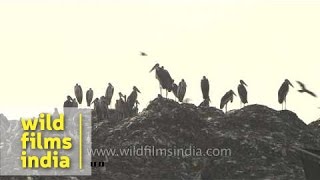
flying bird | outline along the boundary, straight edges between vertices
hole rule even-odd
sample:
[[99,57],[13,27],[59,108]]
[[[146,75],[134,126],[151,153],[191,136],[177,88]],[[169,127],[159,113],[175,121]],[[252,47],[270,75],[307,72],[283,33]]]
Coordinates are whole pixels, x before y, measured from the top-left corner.
[[144,52],[140,52],[140,55],[143,56],[149,56]]
[[86,93],[86,96],[87,106],[90,107],[93,97],[93,91],[90,87],[89,89]]
[[247,91],[245,86],[247,86],[247,84],[242,80],[240,80],[240,84],[238,86],[238,93],[241,101],[240,104],[240,109],[243,102],[244,107],[247,102],[248,104],[247,97]]
[[304,92],[309,94],[310,95],[314,97],[317,97],[317,95],[311,91],[307,89],[306,89],[305,85],[301,82],[299,81],[295,81],[300,85],[301,89],[299,90],[298,91],[298,92],[303,93],[304,93]]
[[79,103],[80,105],[82,103],[83,95],[82,89],[80,85],[76,84],[74,88],[75,95],[77,100]]
[[220,109],[223,109],[225,106],[225,110],[227,113],[227,105],[230,100],[231,104],[233,101],[233,95],[236,96],[236,95],[233,90],[229,90],[221,99],[220,105]]
[[286,97],[288,93],[289,89],[289,84],[292,87],[294,87],[288,79],[285,79],[285,80],[282,84],[279,90],[278,91],[278,101],[281,105],[282,103],[282,111],[283,109],[283,101],[285,105],[285,110],[286,108]]
[[204,75],[203,78],[201,81],[201,87],[203,98],[204,100],[209,99],[210,101],[209,94],[209,82],[208,80]]
[[183,101],[186,91],[187,86],[185,81],[184,80],[183,78],[179,84],[177,92],[178,98],[179,101],[182,102],[183,102]]
[[106,100],[106,104],[109,105],[111,104],[112,96],[113,98],[114,88],[111,83],[108,83],[108,86],[105,94]]

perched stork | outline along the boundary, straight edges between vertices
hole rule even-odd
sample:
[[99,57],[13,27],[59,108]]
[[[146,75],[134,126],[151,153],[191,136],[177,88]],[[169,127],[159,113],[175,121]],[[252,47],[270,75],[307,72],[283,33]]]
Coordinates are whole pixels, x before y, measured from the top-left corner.
[[179,101],[182,102],[183,102],[183,101],[186,91],[187,86],[185,81],[184,80],[183,78],[179,84],[177,92],[178,98]]
[[301,82],[299,81],[295,81],[300,85],[301,89],[299,90],[298,91],[298,92],[303,93],[307,93],[312,96],[315,97],[317,97],[317,95],[311,91],[307,89],[306,89],[305,85]]
[[174,81],[171,77],[168,71],[163,68],[165,67],[159,67],[161,66],[157,63],[149,72],[152,72],[154,69],[156,72],[156,79],[158,79],[160,86],[160,93],[162,96],[162,89],[166,89],[166,98],[167,96],[169,91],[170,93],[172,89],[172,85]]
[[243,102],[244,107],[247,102],[248,104],[247,97],[247,91],[245,86],[247,86],[247,84],[242,80],[240,80],[240,84],[238,86],[238,94],[240,98],[241,102],[240,100],[240,109]]
[[121,119],[125,117],[126,115],[126,108],[127,110],[126,106],[127,102],[126,101],[126,96],[124,96],[120,91],[119,94],[119,100],[116,100],[115,109],[118,114],[118,118]]
[[201,81],[201,87],[203,98],[204,100],[209,99],[210,101],[209,94],[209,82],[208,80],[204,75],[203,78]]
[[108,83],[108,86],[105,94],[106,100],[106,104],[109,106],[111,104],[112,96],[113,98],[114,88],[111,83]]
[[137,99],[138,93],[141,93],[137,87],[135,86],[134,85],[132,93],[129,95],[127,101],[129,110],[130,112],[133,108],[134,104],[135,104]]
[[91,103],[92,102],[93,96],[93,91],[90,87],[89,89],[86,93],[86,97],[87,105],[89,108]]
[[83,95],[82,89],[80,85],[76,84],[74,88],[75,95],[77,100],[79,103],[80,105],[82,103]]
[[172,91],[175,97],[175,102],[177,97],[178,99],[178,85],[174,83],[172,85]]
[[220,109],[223,109],[225,105],[225,110],[227,113],[227,105],[230,100],[231,104],[233,101],[233,95],[236,96],[236,95],[233,90],[229,90],[221,99],[220,105]]
[[285,80],[282,84],[279,90],[278,91],[278,101],[281,105],[282,103],[282,111],[283,109],[283,101],[285,104],[285,110],[286,108],[286,97],[289,90],[289,84],[292,87],[294,87],[288,79],[285,79]]

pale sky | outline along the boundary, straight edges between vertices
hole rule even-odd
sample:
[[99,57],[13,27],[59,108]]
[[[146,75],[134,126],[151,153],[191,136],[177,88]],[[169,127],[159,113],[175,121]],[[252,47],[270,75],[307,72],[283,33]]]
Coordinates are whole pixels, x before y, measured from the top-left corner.
[[[109,81],[115,86],[115,98],[119,92],[129,95],[134,84],[143,92],[137,97],[143,109],[159,92],[159,86],[154,74],[148,72],[157,61],[168,70],[177,84],[183,77],[188,85],[186,97],[198,106],[202,99],[200,81],[203,75],[207,76],[210,82],[211,105],[218,107],[222,96],[231,88],[236,92],[239,80],[243,79],[247,84],[249,104],[262,104],[278,110],[282,107],[277,101],[277,92],[284,79],[289,78],[296,88],[290,90],[287,99],[287,109],[294,111],[307,123],[320,118],[319,100],[308,95],[297,93],[298,85],[294,82],[299,79],[320,96],[320,84],[318,78],[320,63],[320,1],[306,1],[302,0],[284,1],[197,0],[179,1],[166,0],[110,1],[75,0],[57,1],[30,0],[26,1],[9,0],[11,1],[0,1],[0,59],[1,63],[0,78],[1,85],[0,96],[0,112],[12,119],[37,116],[41,111],[51,112],[55,106],[61,109],[67,95],[74,95],[74,84],[79,83],[85,92],[90,86],[94,91],[95,98],[104,95]],[[238,98],[228,107],[232,109],[239,108],[240,102]],[[139,51],[144,51],[150,55],[146,57],[139,56]],[[113,97],[113,108],[115,102]]]

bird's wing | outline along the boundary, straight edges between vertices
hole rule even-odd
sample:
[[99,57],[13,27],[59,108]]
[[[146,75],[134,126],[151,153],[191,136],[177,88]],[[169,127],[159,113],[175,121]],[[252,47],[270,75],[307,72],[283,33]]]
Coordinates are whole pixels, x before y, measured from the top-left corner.
[[314,97],[316,97],[318,96],[314,93],[308,90],[306,90],[306,94],[307,93]]
[[299,81],[295,81],[302,87],[300,88],[305,89],[305,85],[301,82]]

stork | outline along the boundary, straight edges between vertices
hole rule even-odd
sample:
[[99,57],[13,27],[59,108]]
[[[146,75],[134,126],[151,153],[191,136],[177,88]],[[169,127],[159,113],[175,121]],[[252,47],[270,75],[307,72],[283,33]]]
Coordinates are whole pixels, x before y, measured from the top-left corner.
[[133,86],[133,90],[130,95],[129,95],[127,100],[129,111],[130,111],[130,113],[133,108],[134,104],[135,104],[137,99],[138,93],[141,93],[137,87],[135,86]]
[[246,88],[247,84],[242,80],[240,80],[240,84],[238,86],[238,92],[240,99],[240,109],[243,102],[244,107],[247,102],[248,104],[247,96],[247,92]]
[[82,102],[83,94],[81,86],[77,83],[74,88],[74,90],[76,98],[80,105]]
[[201,88],[204,101],[205,100],[207,99],[210,100],[209,95],[209,82],[207,78],[205,77],[207,76],[203,76],[203,79],[201,81]]
[[285,105],[285,110],[286,108],[286,97],[288,93],[289,89],[289,84],[292,87],[294,87],[288,79],[285,79],[285,80],[282,84],[279,90],[278,91],[278,101],[281,105],[282,103],[282,111],[283,109],[283,101]]
[[174,83],[172,85],[172,91],[175,97],[175,102],[177,97],[178,99],[178,85]]
[[171,77],[170,73],[166,70],[165,70],[163,66],[161,68],[158,63],[148,72],[153,72],[151,71],[156,70],[156,79],[158,79],[160,86],[160,93],[162,96],[162,89],[165,89],[166,91],[166,99],[168,95],[168,92],[171,92],[172,88],[172,85],[174,81]]
[[187,86],[185,81],[184,80],[183,78],[179,84],[177,92],[178,98],[179,101],[182,102],[183,102],[183,101],[186,91]]
[[307,93],[312,96],[315,97],[317,97],[317,95],[313,92],[307,89],[306,89],[305,85],[301,82],[299,81],[295,81],[300,85],[301,89],[299,90],[298,91],[298,92],[303,93]]
[[236,95],[233,90],[229,90],[221,99],[220,105],[220,109],[223,109],[225,105],[225,110],[227,113],[227,105],[230,100],[231,104],[233,101],[233,95],[236,96]]
[[125,117],[126,107],[126,96],[124,96],[120,91],[119,94],[119,100],[116,100],[115,109],[116,110],[118,114],[118,118],[120,119]]
[[93,98],[93,91],[90,87],[88,91],[87,89],[86,96],[87,106],[90,107],[91,102]]
[[108,86],[105,94],[106,100],[106,104],[109,106],[111,104],[112,96],[113,98],[114,88],[111,83],[108,83]]

